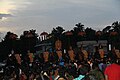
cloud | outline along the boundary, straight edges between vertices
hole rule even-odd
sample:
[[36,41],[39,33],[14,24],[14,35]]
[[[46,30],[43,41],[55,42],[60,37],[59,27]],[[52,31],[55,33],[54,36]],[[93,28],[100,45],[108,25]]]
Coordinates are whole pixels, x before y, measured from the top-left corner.
[[0,32],[7,32],[8,31],[8,27],[1,27],[0,30]]
[[28,0],[0,0],[0,13],[5,14],[16,14],[18,10],[19,11],[20,11],[27,7],[30,3],[31,4]]
[[[37,29],[39,32],[44,31],[49,31],[53,29],[51,28],[58,26],[56,25],[61,25],[66,29],[72,29],[76,23],[80,22],[84,24],[84,25],[88,27],[92,27],[96,28],[101,29],[107,24],[109,24],[119,19],[120,19],[119,12],[120,14],[119,6],[120,8],[119,2],[120,2],[119,0],[115,1],[117,0],[2,0],[2,3],[1,0],[0,1],[0,12],[2,9],[4,13],[1,13],[0,16],[1,19],[7,17],[16,16],[11,18],[10,18],[4,22],[0,22],[0,26],[4,26],[8,28],[10,28],[11,26],[12,31],[15,27],[19,27],[14,30],[14,31],[18,33],[25,30],[32,29],[30,28]],[[6,31],[9,29],[3,29],[2,30]],[[4,14],[6,15],[3,15]]]
[[4,18],[12,17],[14,15],[10,14],[1,14],[0,12],[0,20],[2,20]]

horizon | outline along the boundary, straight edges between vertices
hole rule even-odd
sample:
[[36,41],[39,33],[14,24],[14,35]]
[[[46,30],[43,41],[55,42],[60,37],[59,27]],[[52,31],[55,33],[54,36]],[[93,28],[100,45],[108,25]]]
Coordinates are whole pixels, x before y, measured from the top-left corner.
[[[23,30],[20,34],[18,34],[12,31],[2,32],[4,33],[0,32],[0,42],[1,42],[3,38],[4,38],[7,33],[7,32],[11,32],[19,36],[18,37],[18,38],[22,35],[24,31],[35,30],[37,31],[35,32],[39,35],[43,32],[47,32],[49,34],[52,32],[53,28],[54,28],[58,27],[59,25],[55,27],[53,27],[50,31],[51,32],[46,31],[42,31],[38,33],[37,30],[32,28],[27,30]],[[98,30],[102,31],[105,27],[113,25],[112,24],[111,22],[111,25],[107,25],[101,29],[95,29],[91,27],[87,27],[83,24],[84,25],[84,29],[89,28],[91,28],[96,31],[100,31]],[[63,26],[59,26],[62,27],[65,31],[62,32],[64,32],[73,30],[74,27],[78,27],[76,26],[75,25],[72,29],[68,30],[64,29],[64,27]],[[115,20],[113,23],[116,22]],[[118,22],[119,22],[119,21],[118,20]],[[76,22],[76,24],[77,24],[77,23]],[[82,24],[82,23],[81,22],[81,24]]]

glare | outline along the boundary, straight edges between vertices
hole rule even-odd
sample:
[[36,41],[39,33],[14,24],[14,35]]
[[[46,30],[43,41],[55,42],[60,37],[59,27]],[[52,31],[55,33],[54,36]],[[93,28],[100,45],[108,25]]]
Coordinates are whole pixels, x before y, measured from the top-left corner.
[[3,14],[8,14],[13,13],[10,11],[16,8],[15,4],[14,6],[13,3],[13,2],[8,0],[2,0],[0,3],[0,13]]
[[[0,14],[12,14],[12,10],[16,9],[16,6],[12,4],[14,3],[14,2],[10,0],[3,0],[1,1],[0,2]],[[1,16],[0,22],[1,21],[6,21],[8,18],[4,16]]]

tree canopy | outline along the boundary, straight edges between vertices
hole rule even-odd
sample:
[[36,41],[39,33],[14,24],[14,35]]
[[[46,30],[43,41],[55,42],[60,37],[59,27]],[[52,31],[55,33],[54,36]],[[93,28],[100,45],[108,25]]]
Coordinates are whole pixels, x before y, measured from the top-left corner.
[[[85,29],[85,26],[81,23],[79,23],[75,24],[75,25],[72,30],[66,31],[65,30],[63,27],[59,26],[58,26],[52,30],[51,31],[50,35],[49,33],[46,39],[46,42],[51,42],[54,46],[55,41],[58,39],[60,39],[63,43],[64,46],[62,47],[66,48],[71,45],[71,46],[76,47],[76,43],[80,41],[91,40],[106,40],[110,43],[114,45],[116,45],[117,44],[120,48],[120,22],[116,21],[117,22],[114,22],[110,25],[107,26],[101,30],[95,30],[90,27],[86,27]],[[23,53],[23,54],[29,50],[32,52],[35,52],[35,44],[36,46],[37,42],[42,43],[42,42],[39,37],[40,37],[36,32],[36,30],[31,29],[33,30],[24,31],[23,34],[22,33],[19,39],[18,36],[18,35],[12,32],[7,32],[7,33],[2,41],[1,43],[0,41],[0,53],[1,53],[0,55],[6,55],[10,53],[11,53],[12,50],[15,50],[16,53]],[[68,34],[70,35],[65,35]]]

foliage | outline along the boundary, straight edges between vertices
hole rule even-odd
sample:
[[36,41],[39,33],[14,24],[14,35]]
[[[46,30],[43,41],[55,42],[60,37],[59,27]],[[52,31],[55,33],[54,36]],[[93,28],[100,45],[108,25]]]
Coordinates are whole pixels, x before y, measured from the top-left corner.
[[[120,46],[119,44],[120,40],[120,22],[117,21],[111,24],[112,25],[107,26],[101,30],[97,31],[93,29],[88,27],[86,29],[82,23],[78,23],[74,25],[76,26],[71,30],[68,31],[71,33],[71,35],[65,35],[65,34],[67,31],[65,32],[64,28],[60,26],[58,26],[52,30],[50,34],[49,33],[47,37],[50,37],[45,41],[47,42],[51,42],[53,45],[51,46],[54,46],[55,41],[58,39],[60,39],[61,40],[63,44],[62,47],[67,49],[68,46],[71,46],[76,47],[76,43],[79,41],[90,40],[107,40],[109,44],[110,43],[114,45],[115,47],[116,45],[116,43],[119,48]],[[11,50],[14,50],[16,54],[17,53],[22,53],[22,54],[26,53],[29,49],[31,52],[35,52],[35,48],[34,47],[36,44],[38,42],[43,43],[41,42],[40,42],[38,38],[38,33],[37,35],[36,30],[32,30],[34,29],[28,31],[24,31],[22,35],[18,39],[18,35],[14,33],[10,32],[6,32],[8,33],[6,34],[4,39],[1,43],[0,41],[0,52],[2,56],[4,53],[4,56],[11,53]],[[83,35],[78,35],[81,34]]]

